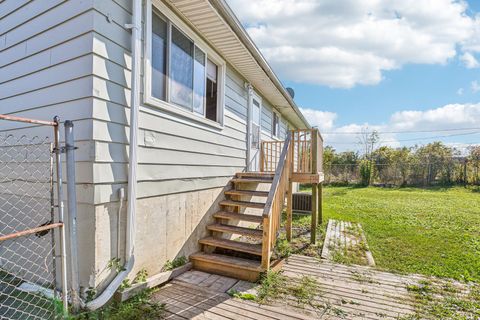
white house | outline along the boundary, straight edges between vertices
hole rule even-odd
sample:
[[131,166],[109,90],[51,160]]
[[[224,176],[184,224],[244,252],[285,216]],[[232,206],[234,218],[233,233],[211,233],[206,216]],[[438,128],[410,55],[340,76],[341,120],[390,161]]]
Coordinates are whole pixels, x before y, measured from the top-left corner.
[[[207,256],[213,249],[224,248],[226,255],[237,249],[221,242],[208,243],[212,238],[227,239],[233,234],[250,229],[228,217],[213,217],[219,212],[244,213],[242,206],[254,211],[255,206],[224,202],[267,197],[270,186],[262,193],[223,193],[232,188],[230,181],[237,173],[261,170],[259,141],[284,141],[289,130],[306,129],[310,126],[290,96],[224,0],[145,0],[136,4],[131,0],[6,0],[0,3],[0,113],[49,120],[55,115],[74,121],[76,142],[79,252],[79,280],[83,292],[95,288],[100,294],[117,274],[107,268],[108,262],[117,257],[127,266],[131,278],[142,268],[151,276],[161,272],[166,261],[204,250]],[[46,128],[31,126],[11,127],[12,131],[49,134]],[[236,179],[260,178],[273,179],[275,170],[267,175],[237,175]],[[130,132],[131,115],[135,117],[133,127],[139,126],[135,135]],[[229,264],[246,257],[229,255]],[[134,263],[128,265],[129,251],[133,248]],[[136,156],[136,163],[128,167],[132,151]],[[128,191],[136,193],[136,201],[129,201]],[[129,146],[132,137],[137,139],[138,146]],[[238,229],[221,228],[221,224],[233,226]],[[247,225],[262,221],[254,218]],[[134,231],[129,242],[129,230]],[[281,146],[275,153],[280,156]]]

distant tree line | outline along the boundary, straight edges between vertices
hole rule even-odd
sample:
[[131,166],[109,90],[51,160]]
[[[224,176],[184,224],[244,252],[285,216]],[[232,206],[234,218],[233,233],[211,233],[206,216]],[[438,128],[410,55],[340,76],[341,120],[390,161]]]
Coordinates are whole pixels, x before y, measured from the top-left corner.
[[324,149],[323,162],[326,184],[350,184],[396,186],[423,186],[463,184],[467,185],[480,185],[480,146],[473,146],[468,149],[468,155],[463,155],[456,149],[439,142],[434,142],[423,146],[395,148],[385,146],[367,149],[365,153],[361,155],[357,152],[350,151],[340,152],[329,146]]

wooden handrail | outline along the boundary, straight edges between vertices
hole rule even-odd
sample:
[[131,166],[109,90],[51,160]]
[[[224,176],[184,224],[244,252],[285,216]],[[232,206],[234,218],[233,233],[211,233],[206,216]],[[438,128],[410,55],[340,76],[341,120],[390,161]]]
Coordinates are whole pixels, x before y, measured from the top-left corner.
[[281,215],[284,205],[285,196],[288,189],[291,172],[291,161],[292,157],[291,146],[291,133],[288,133],[286,140],[284,141],[283,146],[275,172],[274,178],[267,198],[263,213],[263,230],[262,253],[262,266],[265,270],[269,270],[271,253],[276,241],[278,231],[280,227]]

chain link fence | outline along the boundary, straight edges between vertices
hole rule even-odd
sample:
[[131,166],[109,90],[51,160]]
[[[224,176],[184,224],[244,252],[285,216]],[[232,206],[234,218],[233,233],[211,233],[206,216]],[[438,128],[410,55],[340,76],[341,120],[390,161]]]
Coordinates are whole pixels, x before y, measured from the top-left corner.
[[[412,186],[419,187],[423,187],[449,185],[469,185],[476,186],[480,185],[480,161],[468,161],[465,159],[454,159],[446,163],[423,163],[371,164],[371,171],[370,184],[388,187]],[[325,184],[362,184],[367,180],[362,172],[362,164],[332,164],[324,165],[325,175]]]
[[[62,201],[55,197],[56,185],[54,181],[56,165],[56,138],[33,136],[26,134],[12,133],[0,133],[0,319],[56,319],[62,317],[66,300],[66,283],[62,282],[65,271],[65,255],[63,243],[63,218],[58,205]],[[53,127],[52,132],[58,132],[58,123],[46,123]],[[0,120],[0,129],[3,120]]]

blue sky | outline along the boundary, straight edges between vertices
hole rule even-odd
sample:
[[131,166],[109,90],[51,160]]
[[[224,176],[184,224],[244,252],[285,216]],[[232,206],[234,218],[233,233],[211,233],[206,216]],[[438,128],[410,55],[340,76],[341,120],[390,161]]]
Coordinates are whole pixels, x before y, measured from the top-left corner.
[[[323,130],[326,142],[339,150],[358,149],[358,136],[352,133],[364,130],[377,130],[385,133],[381,135],[383,144],[394,146],[421,144],[438,139],[463,149],[467,144],[480,142],[480,130],[444,131],[439,130],[470,128],[480,128],[480,0],[461,1],[453,0],[328,0],[260,0],[246,7],[243,0],[228,0],[231,6],[251,36],[286,86],[294,87],[296,94],[295,99],[313,125],[317,125]],[[393,131],[429,131],[433,132],[415,133],[387,133]],[[425,137],[442,137],[429,139]]]

